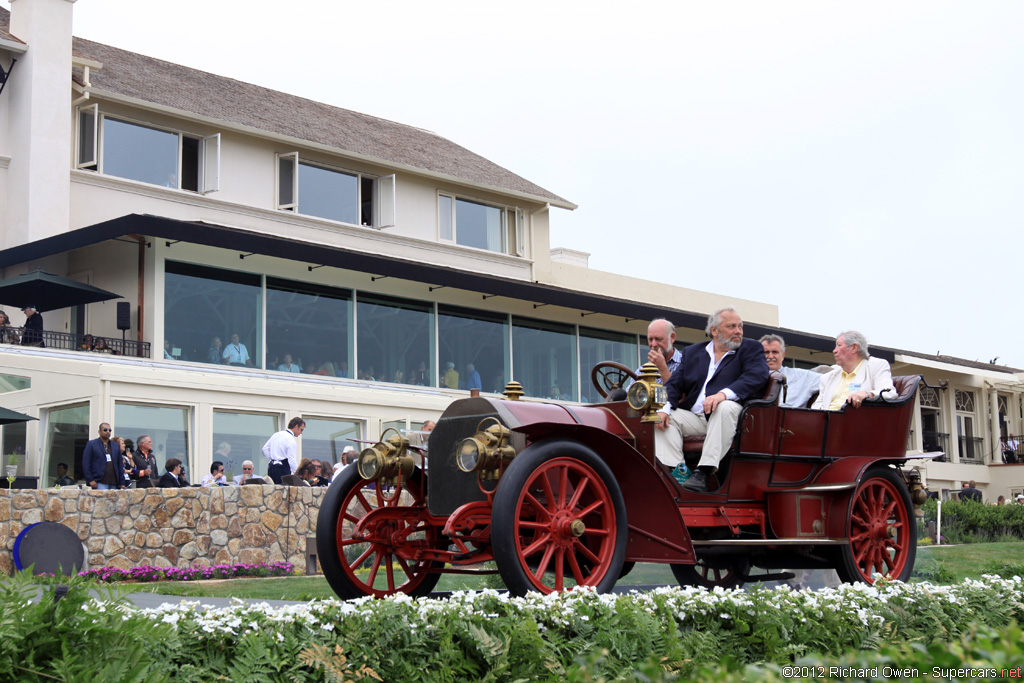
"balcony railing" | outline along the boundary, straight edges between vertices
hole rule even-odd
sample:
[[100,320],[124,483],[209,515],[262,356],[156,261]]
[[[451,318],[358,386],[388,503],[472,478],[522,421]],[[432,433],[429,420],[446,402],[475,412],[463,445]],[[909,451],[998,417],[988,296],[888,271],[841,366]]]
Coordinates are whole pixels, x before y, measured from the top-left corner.
[[82,351],[143,358],[149,358],[151,342],[100,337],[45,330],[41,332],[30,330],[28,340],[35,343],[26,343],[24,328],[9,328],[0,328],[0,340],[7,343],[18,344],[69,351]]
[[984,464],[984,439],[979,437],[973,437],[959,436],[960,456],[960,462],[972,464]]
[[935,459],[935,461],[942,462],[949,462],[950,458],[948,446],[950,434],[927,430],[923,430],[922,434],[923,440],[923,449],[925,453],[938,452],[943,452],[942,456]]

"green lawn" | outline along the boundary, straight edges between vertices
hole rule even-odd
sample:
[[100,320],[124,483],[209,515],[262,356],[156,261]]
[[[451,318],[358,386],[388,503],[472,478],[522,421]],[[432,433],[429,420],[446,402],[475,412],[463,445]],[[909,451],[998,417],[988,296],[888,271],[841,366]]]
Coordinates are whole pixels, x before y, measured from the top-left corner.
[[[243,579],[208,582],[168,582],[129,585],[130,590],[193,597],[235,597],[253,599],[305,600],[335,597],[323,576],[296,576],[283,578]],[[957,583],[966,578],[980,578],[981,574],[994,573],[1002,564],[1024,565],[1024,542],[958,545],[954,546],[919,546],[914,579],[945,583]],[[638,564],[628,575],[618,582],[618,586],[676,584],[669,565],[653,564]],[[494,574],[475,575],[443,575],[436,591],[473,590],[487,587],[501,588],[500,576]]]

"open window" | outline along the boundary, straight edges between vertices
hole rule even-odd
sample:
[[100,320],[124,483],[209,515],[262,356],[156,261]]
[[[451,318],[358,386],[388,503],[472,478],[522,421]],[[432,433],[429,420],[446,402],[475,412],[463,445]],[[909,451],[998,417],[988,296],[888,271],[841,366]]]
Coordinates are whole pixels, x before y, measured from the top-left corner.
[[457,244],[499,253],[506,253],[521,256],[525,253],[525,216],[520,209],[513,207],[500,207],[446,194],[438,193],[438,236],[443,241],[453,241]]
[[77,117],[76,168],[90,170],[96,170],[98,162],[98,139],[99,125],[98,104],[94,104],[86,106],[79,106]]
[[277,155],[277,208],[281,210],[297,211],[298,203],[298,152]]
[[375,227],[382,228],[394,227],[396,224],[396,176],[393,174],[381,178],[377,181],[379,201],[379,213]]
[[198,186],[198,191],[202,194],[206,194],[220,190],[219,189],[220,161],[220,133],[203,138],[200,142],[199,154],[200,160],[199,168],[200,174]]
[[394,226],[395,213],[395,175],[379,178],[332,167],[325,164],[301,159],[298,152],[277,154],[277,209],[354,225],[377,228]]

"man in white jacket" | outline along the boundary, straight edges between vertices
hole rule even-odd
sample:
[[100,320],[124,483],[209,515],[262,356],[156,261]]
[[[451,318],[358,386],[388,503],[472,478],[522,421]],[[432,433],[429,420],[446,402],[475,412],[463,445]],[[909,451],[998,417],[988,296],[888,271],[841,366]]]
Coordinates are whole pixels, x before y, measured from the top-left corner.
[[893,384],[890,367],[886,360],[870,357],[867,341],[863,334],[855,331],[846,331],[838,335],[833,353],[837,363],[831,371],[821,377],[818,397],[811,408],[823,410],[840,410],[847,402],[857,409],[864,400],[880,398],[892,400],[897,395]]

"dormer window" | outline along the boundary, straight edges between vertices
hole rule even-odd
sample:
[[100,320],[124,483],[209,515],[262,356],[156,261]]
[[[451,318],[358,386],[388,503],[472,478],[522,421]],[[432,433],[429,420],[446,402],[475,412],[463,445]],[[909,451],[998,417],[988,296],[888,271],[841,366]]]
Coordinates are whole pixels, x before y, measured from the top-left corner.
[[145,183],[194,192],[205,193],[216,191],[219,186],[220,136],[198,137],[99,114],[97,105],[79,108],[76,167]]
[[524,217],[521,210],[511,207],[501,207],[441,193],[438,196],[438,215],[439,237],[442,241],[451,241],[459,245],[477,248],[495,252],[523,255],[524,231],[523,227]]
[[277,209],[349,224],[378,228],[391,227],[395,225],[395,175],[380,178],[300,160],[298,152],[277,155]]

